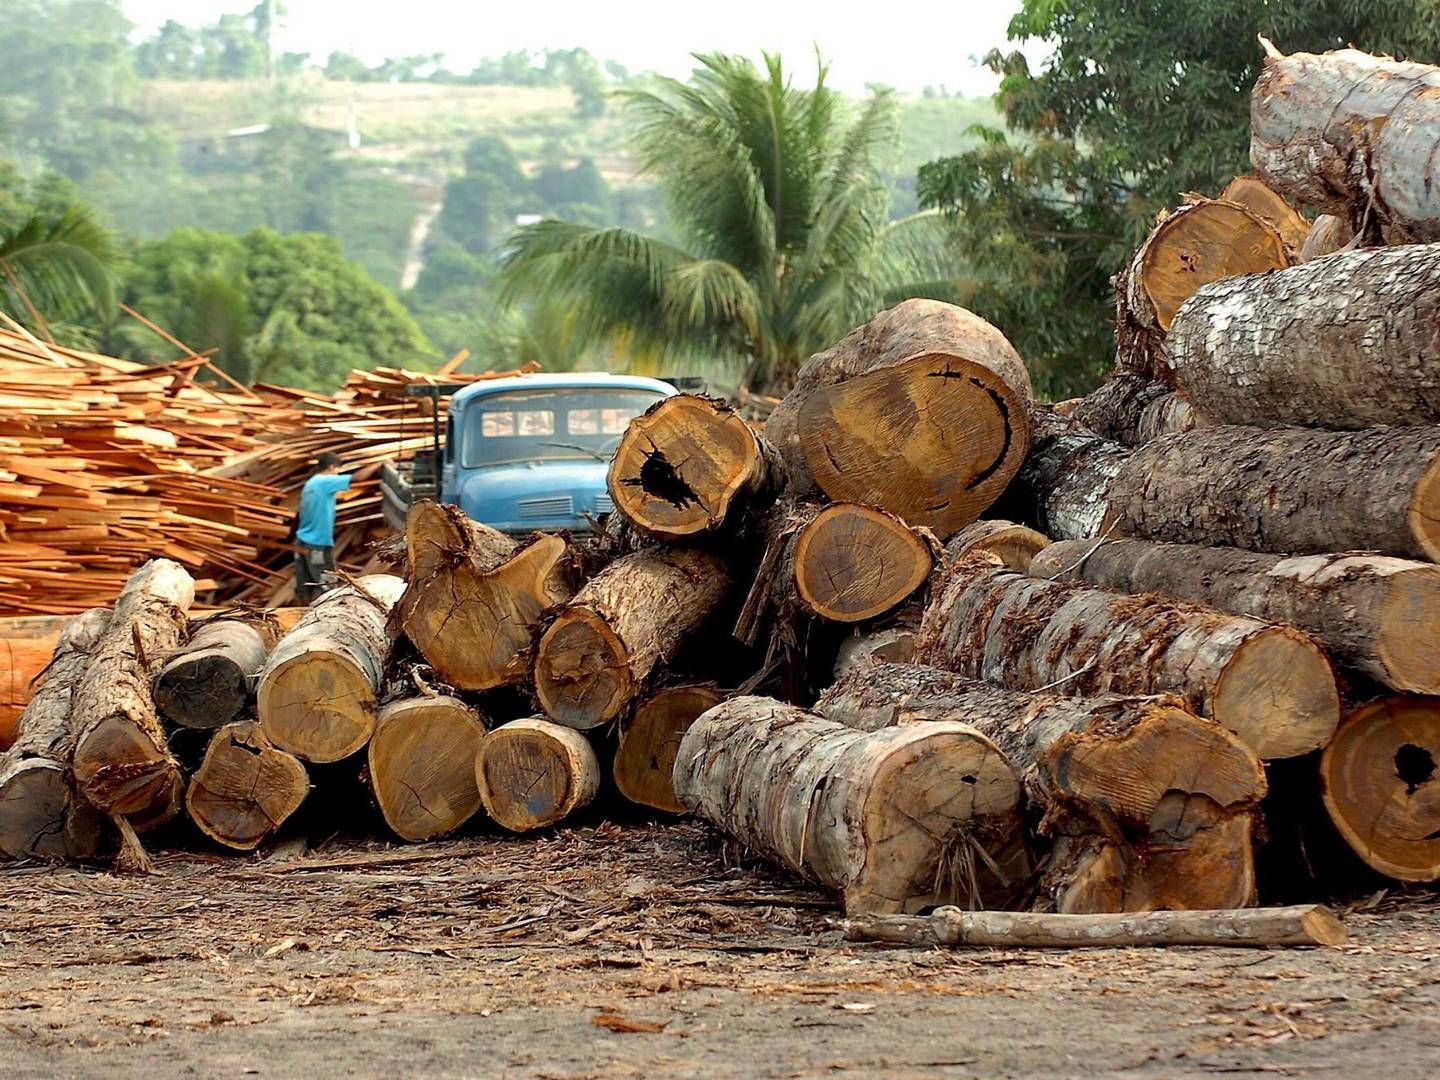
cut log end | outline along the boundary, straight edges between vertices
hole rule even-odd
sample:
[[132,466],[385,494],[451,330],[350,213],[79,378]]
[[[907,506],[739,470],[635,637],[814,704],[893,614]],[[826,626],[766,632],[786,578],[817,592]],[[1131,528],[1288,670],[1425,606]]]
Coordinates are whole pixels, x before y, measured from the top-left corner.
[[1221,200],[1238,204],[1250,210],[1276,228],[1291,253],[1299,253],[1305,244],[1311,229],[1310,223],[1289,203],[1260,179],[1252,176],[1238,176],[1230,182],[1220,196]]
[[891,513],[846,502],[826,506],[798,535],[795,552],[795,582],[800,597],[815,615],[837,622],[857,622],[876,617],[897,607],[925,581],[933,566],[931,551],[923,539]]
[[213,729],[232,721],[246,706],[250,695],[249,677],[228,657],[214,654],[194,658],[181,665],[168,666],[157,679],[155,690],[156,705],[165,716],[177,725],[197,729]]
[[382,709],[368,752],[371,785],[387,825],[403,840],[424,841],[445,835],[468,821],[480,807],[480,795],[476,782],[475,759],[486,730],[477,715],[463,702],[450,696],[401,700]]
[[257,697],[257,713],[262,717],[265,736],[276,746],[310,763],[338,762],[363,748],[375,729],[375,690],[368,678],[348,658],[313,649],[272,668],[261,682]]
[[178,808],[176,801],[183,786],[183,779],[177,761],[125,716],[111,716],[90,727],[76,753],[73,764],[74,775],[89,801],[107,815],[169,820]]
[[719,401],[694,395],[678,395],[666,399],[630,423],[619,445],[609,469],[608,488],[617,511],[644,532],[655,537],[677,538],[711,531],[726,523],[738,498],[770,488],[779,477],[754,431],[741,416]]
[[1335,826],[1357,855],[1378,872],[1405,881],[1429,882],[1440,879],[1440,698],[1401,696],[1380,699],[1351,712],[1322,756],[1320,766],[1325,806]]
[[235,850],[250,851],[271,837],[298,809],[309,792],[309,777],[299,759],[272,746],[254,721],[231,724],[217,731],[211,740],[203,762],[187,789],[185,803],[189,816],[199,830],[214,841]]
[[1440,562],[1440,455],[1425,469],[1415,487],[1408,512],[1408,524],[1415,543],[1424,556],[1435,562]]
[[998,497],[1018,470],[1030,445],[1028,407],[1025,398],[990,368],[949,353],[926,353],[815,391],[802,403],[798,420],[804,460],[819,487],[833,500],[883,506],[913,525],[930,527],[944,538],[973,521]]
[[474,776],[486,812],[502,827],[514,832],[527,832],[554,824],[591,802],[598,791],[600,776],[599,762],[585,737],[576,731],[536,718],[511,722],[484,736],[474,763]]
[[630,802],[671,813],[682,813],[685,809],[675,794],[673,778],[674,762],[684,733],[699,715],[724,699],[715,687],[704,685],[684,685],[663,689],[641,701],[630,720],[623,726],[613,764],[613,776],[619,792]]
[[616,717],[635,693],[626,646],[601,616],[590,607],[570,606],[558,616],[541,639],[534,675],[537,695],[547,715],[558,722],[580,730],[594,728]]
[[103,815],[74,793],[61,765],[51,760],[33,758],[18,763],[0,778],[0,853],[14,858],[69,859],[89,859],[98,856],[107,847],[108,831]]
[[1334,733],[1340,717],[1340,701],[1333,670],[1325,654],[1309,637],[1290,628],[1277,626],[1252,635],[1238,648],[1216,684],[1208,713],[1221,725],[1236,733],[1263,761],[1297,756],[1323,747]]
[[998,556],[1009,569],[1027,573],[1033,557],[1052,542],[1044,534],[1026,526],[1003,520],[981,520],[968,526],[950,540],[945,547],[946,560],[954,561],[975,550],[984,550]]
[[1393,688],[1419,694],[1440,694],[1440,595],[1440,572],[1428,565],[1390,575],[1379,606],[1375,656],[1384,670],[1386,682]]

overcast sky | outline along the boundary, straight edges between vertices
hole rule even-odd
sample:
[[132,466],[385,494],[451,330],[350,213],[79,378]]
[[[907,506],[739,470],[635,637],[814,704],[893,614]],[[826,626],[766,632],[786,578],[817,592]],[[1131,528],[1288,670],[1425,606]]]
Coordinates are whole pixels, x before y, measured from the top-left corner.
[[[684,76],[691,70],[690,52],[714,50],[757,55],[760,50],[780,51],[792,67],[804,68],[817,45],[831,63],[833,85],[857,93],[870,81],[909,91],[940,84],[966,94],[991,94],[996,80],[976,62],[989,48],[1005,44],[1005,29],[1020,0],[924,0],[887,4],[809,0],[723,0],[719,3],[678,3],[673,0],[533,0],[524,3],[465,0],[286,0],[289,13],[280,49],[309,52],[321,59],[334,49],[352,52],[373,63],[390,56],[445,52],[450,68],[464,72],[479,58],[513,50],[582,47],[601,58],[617,60],[632,69]],[[222,13],[247,11],[256,0],[123,0],[126,12],[142,33],[149,33],[170,17],[192,25],[213,21]]]

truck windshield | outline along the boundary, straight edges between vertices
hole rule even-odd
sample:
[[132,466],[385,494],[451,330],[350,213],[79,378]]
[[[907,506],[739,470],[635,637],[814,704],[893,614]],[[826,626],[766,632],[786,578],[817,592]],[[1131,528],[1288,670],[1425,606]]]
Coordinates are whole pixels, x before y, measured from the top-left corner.
[[550,388],[504,392],[475,401],[466,411],[460,457],[465,468],[539,460],[609,460],[631,419],[642,413],[663,396],[656,391],[635,389],[580,388]]

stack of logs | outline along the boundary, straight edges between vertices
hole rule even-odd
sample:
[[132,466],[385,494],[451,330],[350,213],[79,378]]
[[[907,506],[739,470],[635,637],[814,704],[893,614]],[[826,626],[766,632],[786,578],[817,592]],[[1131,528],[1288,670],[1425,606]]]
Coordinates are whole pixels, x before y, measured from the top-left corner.
[[[954,305],[913,299],[882,313],[806,363],[761,432],[723,402],[685,394],[665,399],[629,426],[609,467],[614,513],[593,536],[507,537],[436,502],[415,505],[391,574],[343,580],[287,631],[253,609],[188,621],[193,582],[163,559],[137,571],[115,605],[74,619],[0,769],[0,849],[12,855],[95,857],[121,833],[144,833],[181,814],[214,842],[248,851],[300,820],[302,806],[367,790],[389,830],[406,841],[441,837],[475,818],[521,833],[620,798],[659,813],[694,812],[753,849],[840,892],[848,911],[917,911],[937,904],[1077,913],[1238,907],[1315,887],[1365,885],[1355,868],[1413,882],[1440,878],[1440,662],[1440,244],[1440,207],[1406,170],[1427,155],[1386,141],[1390,111],[1410,110],[1395,139],[1440,141],[1440,108],[1406,90],[1435,71],[1347,53],[1269,58],[1255,94],[1254,177],[1164,217],[1117,279],[1117,374],[1098,392],[1058,408],[1035,404],[1024,363],[997,328]],[[1282,195],[1335,216],[1313,227]]]

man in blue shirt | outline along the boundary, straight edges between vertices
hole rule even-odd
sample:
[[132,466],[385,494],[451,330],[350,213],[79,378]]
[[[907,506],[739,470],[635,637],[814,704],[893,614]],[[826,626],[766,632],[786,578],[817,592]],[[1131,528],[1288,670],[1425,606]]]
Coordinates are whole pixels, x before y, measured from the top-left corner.
[[352,479],[363,479],[375,469],[364,469],[353,475],[340,473],[341,460],[337,454],[327,452],[318,459],[319,470],[305,482],[301,492],[295,535],[296,544],[295,567],[297,601],[307,605],[326,588],[323,578],[325,573],[334,569],[334,536],[337,494],[350,490]]

